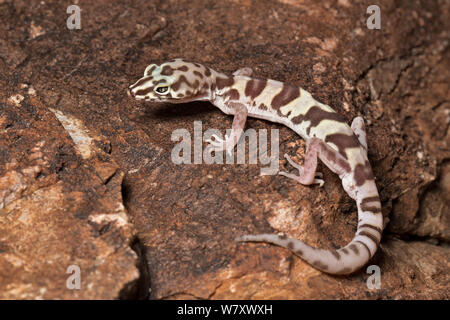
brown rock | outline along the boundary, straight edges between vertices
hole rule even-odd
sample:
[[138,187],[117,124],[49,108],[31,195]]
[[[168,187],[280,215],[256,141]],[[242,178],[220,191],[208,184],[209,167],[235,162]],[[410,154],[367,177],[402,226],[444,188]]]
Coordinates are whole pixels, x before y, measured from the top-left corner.
[[[93,299],[126,297],[136,293],[139,275],[136,265],[136,255],[129,246],[134,234],[121,200],[121,184],[123,175],[111,158],[97,150],[92,150],[90,157],[83,160],[76,150],[80,143],[74,145],[67,133],[50,111],[35,99],[26,99],[20,107],[0,106],[3,123],[0,134],[3,159],[0,180],[0,299]],[[80,272],[80,287],[75,289],[71,286],[73,267]],[[80,129],[72,122],[71,133],[75,134]],[[134,283],[133,288],[125,286]]]

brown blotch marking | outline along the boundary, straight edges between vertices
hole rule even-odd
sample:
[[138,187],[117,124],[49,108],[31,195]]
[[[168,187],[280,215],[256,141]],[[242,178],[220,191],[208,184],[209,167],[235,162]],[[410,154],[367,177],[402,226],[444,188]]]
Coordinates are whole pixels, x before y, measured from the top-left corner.
[[372,240],[377,246],[379,242],[379,240],[375,236],[368,232],[364,231],[360,231],[358,234],[358,235],[365,236]]
[[201,72],[195,70],[193,71],[194,75],[198,76],[200,79],[203,79],[204,76],[203,75]]
[[155,86],[158,84],[166,82],[166,80],[165,79],[161,79],[159,80],[155,80],[151,83]]
[[337,155],[336,151],[332,149],[326,145],[320,140],[315,139],[317,140],[314,141],[318,141],[320,145],[320,152],[324,155],[326,159],[334,163],[336,163],[337,159]]
[[179,98],[185,96],[181,93],[178,93],[177,96]]
[[182,83],[185,83],[190,87],[195,89],[196,88],[199,86],[199,81],[197,80],[195,80],[193,84],[189,83],[189,82],[184,75],[181,75],[178,79],[173,85],[172,83],[172,89],[176,91],[180,88]]
[[161,75],[165,75],[168,76],[173,74],[174,70],[171,66],[167,65],[163,67],[161,72],[160,73]]
[[147,74],[153,74],[151,73],[155,70],[156,66],[157,65],[153,65],[147,72]]
[[199,68],[203,67],[201,65],[197,63],[194,63],[192,64],[198,68]]
[[266,111],[264,110],[268,110],[268,107],[263,103],[262,103],[257,107],[260,109]]
[[358,255],[359,253],[358,247],[354,244],[350,244],[352,245],[349,245],[349,249],[351,249],[354,253]]
[[146,94],[151,91],[153,91],[154,87],[152,86],[146,89],[142,90],[140,90],[136,91],[135,96],[145,95]]
[[190,69],[188,67],[184,65],[184,66],[179,67],[175,70],[178,70],[184,72],[188,71]]
[[328,268],[329,267],[325,264],[319,261],[315,261],[311,264],[315,267],[322,270],[327,270]]
[[225,97],[229,97],[229,100],[239,100],[240,95],[239,94],[238,90],[234,89],[232,89],[228,91],[224,94]]
[[338,158],[338,163],[346,172],[350,172],[351,170],[350,164],[346,161]]
[[365,224],[361,225],[357,228],[369,228],[378,232],[379,232],[381,235],[382,231],[379,227],[369,224]]
[[145,89],[136,91],[135,95],[137,96],[141,95],[145,95],[149,92],[152,92],[154,90],[154,86],[150,86],[152,87],[149,87]]
[[341,252],[345,254],[348,254],[349,253],[347,249],[345,248],[340,249]]
[[341,257],[339,253],[335,250],[332,250],[330,251],[334,257],[338,260],[340,260],[340,256]]
[[289,241],[287,245],[287,248],[291,250],[294,248],[294,244],[293,241]]
[[245,95],[251,98],[251,99],[255,99],[258,95],[259,96],[266,86],[267,84],[267,80],[263,80],[254,79],[250,80],[246,83],[245,91]]
[[[360,206],[362,211],[369,212],[373,212],[371,213],[376,214],[381,213],[381,208],[380,197],[376,196],[372,197],[368,197],[361,200],[361,204]],[[381,233],[381,230],[378,229],[380,233]],[[376,202],[374,205],[373,202]],[[368,204],[371,203],[372,203],[372,205]],[[377,231],[377,229],[375,226],[374,229],[375,227]]]
[[207,67],[205,67],[205,76],[207,77],[211,76],[211,70]]
[[192,86],[194,89],[199,87],[200,83],[198,80],[195,80],[193,84],[192,85]]
[[350,135],[343,134],[339,133],[334,133],[336,134],[331,134],[326,136],[325,138],[325,142],[329,142],[335,144],[338,148],[339,152],[343,157],[347,159],[347,156],[345,150],[349,148],[356,148],[360,147],[360,144],[357,138],[354,134]]
[[234,83],[234,79],[231,77],[227,77],[229,78],[217,78],[216,81],[217,88],[220,90],[226,87],[232,86]]
[[278,238],[281,240],[286,240],[287,238],[287,236],[285,235],[278,235]]
[[358,240],[354,241],[357,242],[363,245],[367,251],[369,255],[370,258],[372,255],[370,251],[370,250],[366,244]]
[[193,93],[189,90],[187,90],[186,93],[186,95],[190,95]]
[[361,205],[361,210],[364,212],[370,212],[374,214],[380,214],[382,211],[381,207],[372,206],[366,205]]
[[301,250],[297,250],[294,252],[300,256],[303,256],[303,251]]
[[363,204],[373,202],[380,202],[380,200],[379,196],[374,196],[370,197],[367,197],[363,199],[362,198],[361,204]]
[[339,156],[337,152],[329,146],[320,140],[321,142],[321,151],[327,160],[334,163],[339,165],[341,168],[347,172],[351,171],[350,163],[349,165],[348,161]]
[[374,178],[370,164],[367,160],[364,164],[357,164],[354,171],[354,179],[357,186],[360,186],[364,184],[366,180],[373,180]]
[[[283,106],[294,100],[300,96],[300,89],[297,87],[291,85],[283,84],[282,90],[274,97],[271,103],[272,108],[276,109],[280,109]],[[278,112],[281,116],[285,116],[279,113],[281,112]]]
[[322,120],[332,120],[341,123],[346,123],[345,119],[340,115],[334,111],[332,112],[324,110],[318,106],[314,106],[309,109],[305,115],[299,115],[290,119],[294,124],[298,124],[304,121],[311,121],[307,129],[308,136],[312,127],[316,127]]

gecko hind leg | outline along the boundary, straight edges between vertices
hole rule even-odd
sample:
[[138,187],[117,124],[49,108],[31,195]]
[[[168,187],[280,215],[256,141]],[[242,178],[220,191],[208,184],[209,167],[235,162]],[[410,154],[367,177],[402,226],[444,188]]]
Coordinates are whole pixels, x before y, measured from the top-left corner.
[[[279,174],[302,183],[302,182],[299,181],[299,178],[304,175],[304,167],[296,163],[290,158],[288,154],[284,155],[289,164],[290,164],[299,171],[299,177],[294,174],[288,173],[284,171],[280,171]],[[321,172],[315,172],[314,178],[315,176],[315,178],[312,184],[319,184],[320,187],[322,187],[325,181],[321,179],[323,176]]]
[[252,75],[253,71],[251,68],[245,67],[240,69],[239,69],[234,72],[233,75],[234,76],[246,76],[250,77]]
[[[335,173],[341,176],[351,171],[350,166],[347,161],[340,153],[333,149],[321,139],[316,138],[312,138],[308,141],[308,145],[306,153],[304,167],[294,163],[289,157],[285,155],[290,164],[297,168],[299,172],[299,176],[285,172],[279,172],[279,174],[295,180],[304,185],[317,184],[321,187],[324,183],[323,179],[317,178],[316,168],[317,170],[317,160],[318,158],[331,170]],[[319,173],[320,178],[321,173]]]
[[364,121],[362,117],[355,117],[352,122],[351,127],[352,130],[358,139],[358,140],[361,145],[365,150],[367,153],[368,148],[367,143],[365,126]]

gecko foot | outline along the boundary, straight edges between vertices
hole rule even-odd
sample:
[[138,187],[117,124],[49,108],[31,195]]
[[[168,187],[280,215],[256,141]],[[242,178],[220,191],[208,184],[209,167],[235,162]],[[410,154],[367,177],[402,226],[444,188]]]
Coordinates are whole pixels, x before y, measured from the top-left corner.
[[[294,180],[302,184],[305,184],[302,179],[304,175],[304,167],[294,162],[289,156],[289,155],[285,154],[285,157],[289,163],[299,171],[299,176],[284,171],[280,171],[279,174]],[[310,184],[319,184],[319,187],[322,187],[324,183],[324,180],[322,179],[323,175],[321,172],[315,172],[315,178],[313,182]]]

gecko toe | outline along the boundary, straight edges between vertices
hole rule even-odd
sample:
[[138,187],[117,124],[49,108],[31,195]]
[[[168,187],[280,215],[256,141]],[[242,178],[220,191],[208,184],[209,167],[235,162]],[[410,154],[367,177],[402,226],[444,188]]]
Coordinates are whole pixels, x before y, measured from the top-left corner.
[[319,187],[323,187],[324,183],[324,180],[320,179],[314,179],[314,184],[319,184]]

